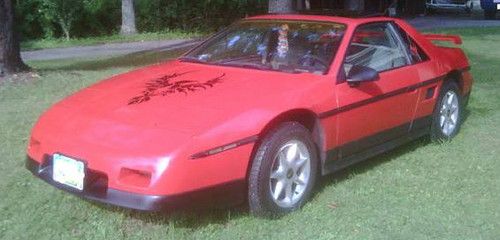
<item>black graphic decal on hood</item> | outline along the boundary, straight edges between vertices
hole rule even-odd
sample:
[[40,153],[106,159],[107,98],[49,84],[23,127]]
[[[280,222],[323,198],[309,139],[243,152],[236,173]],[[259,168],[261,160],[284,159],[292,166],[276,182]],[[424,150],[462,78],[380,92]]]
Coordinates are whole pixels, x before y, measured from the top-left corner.
[[142,103],[151,100],[152,97],[161,96],[166,96],[170,94],[179,93],[184,93],[186,96],[189,92],[193,92],[201,90],[206,90],[207,88],[211,88],[215,85],[222,82],[225,75],[225,72],[219,76],[202,82],[194,80],[185,80],[173,81],[173,79],[178,78],[191,72],[186,72],[182,73],[175,73],[171,74],[155,79],[151,80],[146,83],[146,89],[138,96],[131,98],[128,103],[129,105]]

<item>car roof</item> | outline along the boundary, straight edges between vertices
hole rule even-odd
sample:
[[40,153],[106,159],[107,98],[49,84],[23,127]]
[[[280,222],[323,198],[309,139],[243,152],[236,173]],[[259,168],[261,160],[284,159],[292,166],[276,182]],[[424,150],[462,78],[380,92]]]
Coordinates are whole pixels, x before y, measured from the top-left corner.
[[262,15],[245,18],[247,20],[296,20],[313,21],[317,21],[339,23],[349,25],[357,25],[372,22],[389,21],[393,21],[395,18],[383,17],[374,17],[354,18],[334,16],[316,15],[292,14],[269,14],[265,15]]

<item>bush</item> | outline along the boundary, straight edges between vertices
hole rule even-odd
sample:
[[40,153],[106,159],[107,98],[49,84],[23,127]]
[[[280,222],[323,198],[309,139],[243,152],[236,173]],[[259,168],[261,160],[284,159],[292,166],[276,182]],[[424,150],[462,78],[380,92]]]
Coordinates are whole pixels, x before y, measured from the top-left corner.
[[[101,36],[118,32],[121,24],[121,0],[18,0],[16,7],[18,26],[22,40],[59,38],[65,36],[65,30],[72,37],[84,38],[92,36]],[[136,24],[140,32],[152,32],[173,30],[194,31],[213,31],[247,15],[252,15],[266,11],[267,0],[198,0],[194,1],[188,0],[135,0]]]

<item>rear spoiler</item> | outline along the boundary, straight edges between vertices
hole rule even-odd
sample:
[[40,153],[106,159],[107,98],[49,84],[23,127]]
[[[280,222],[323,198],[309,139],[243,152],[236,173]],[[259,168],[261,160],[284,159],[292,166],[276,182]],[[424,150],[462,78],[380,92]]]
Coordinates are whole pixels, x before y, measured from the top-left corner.
[[458,45],[462,44],[462,40],[460,36],[456,35],[452,35],[436,34],[424,34],[424,37],[431,41],[444,41],[453,42],[453,43]]

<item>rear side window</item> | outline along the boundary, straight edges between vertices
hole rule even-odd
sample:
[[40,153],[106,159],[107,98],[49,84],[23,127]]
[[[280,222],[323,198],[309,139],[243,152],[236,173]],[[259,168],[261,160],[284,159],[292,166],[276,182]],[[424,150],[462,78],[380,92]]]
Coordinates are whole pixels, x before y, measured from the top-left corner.
[[395,27],[399,33],[403,42],[404,45],[407,50],[413,64],[426,61],[429,60],[428,56],[427,56],[414,40],[401,28],[396,24],[393,24],[397,27]]
[[348,75],[350,70],[354,65],[358,65],[372,68],[379,72],[387,71],[388,70],[405,66],[410,64],[406,50],[399,40],[393,27],[387,22],[381,23],[374,23],[361,26],[356,29],[349,47],[347,53],[343,68],[344,74]]

